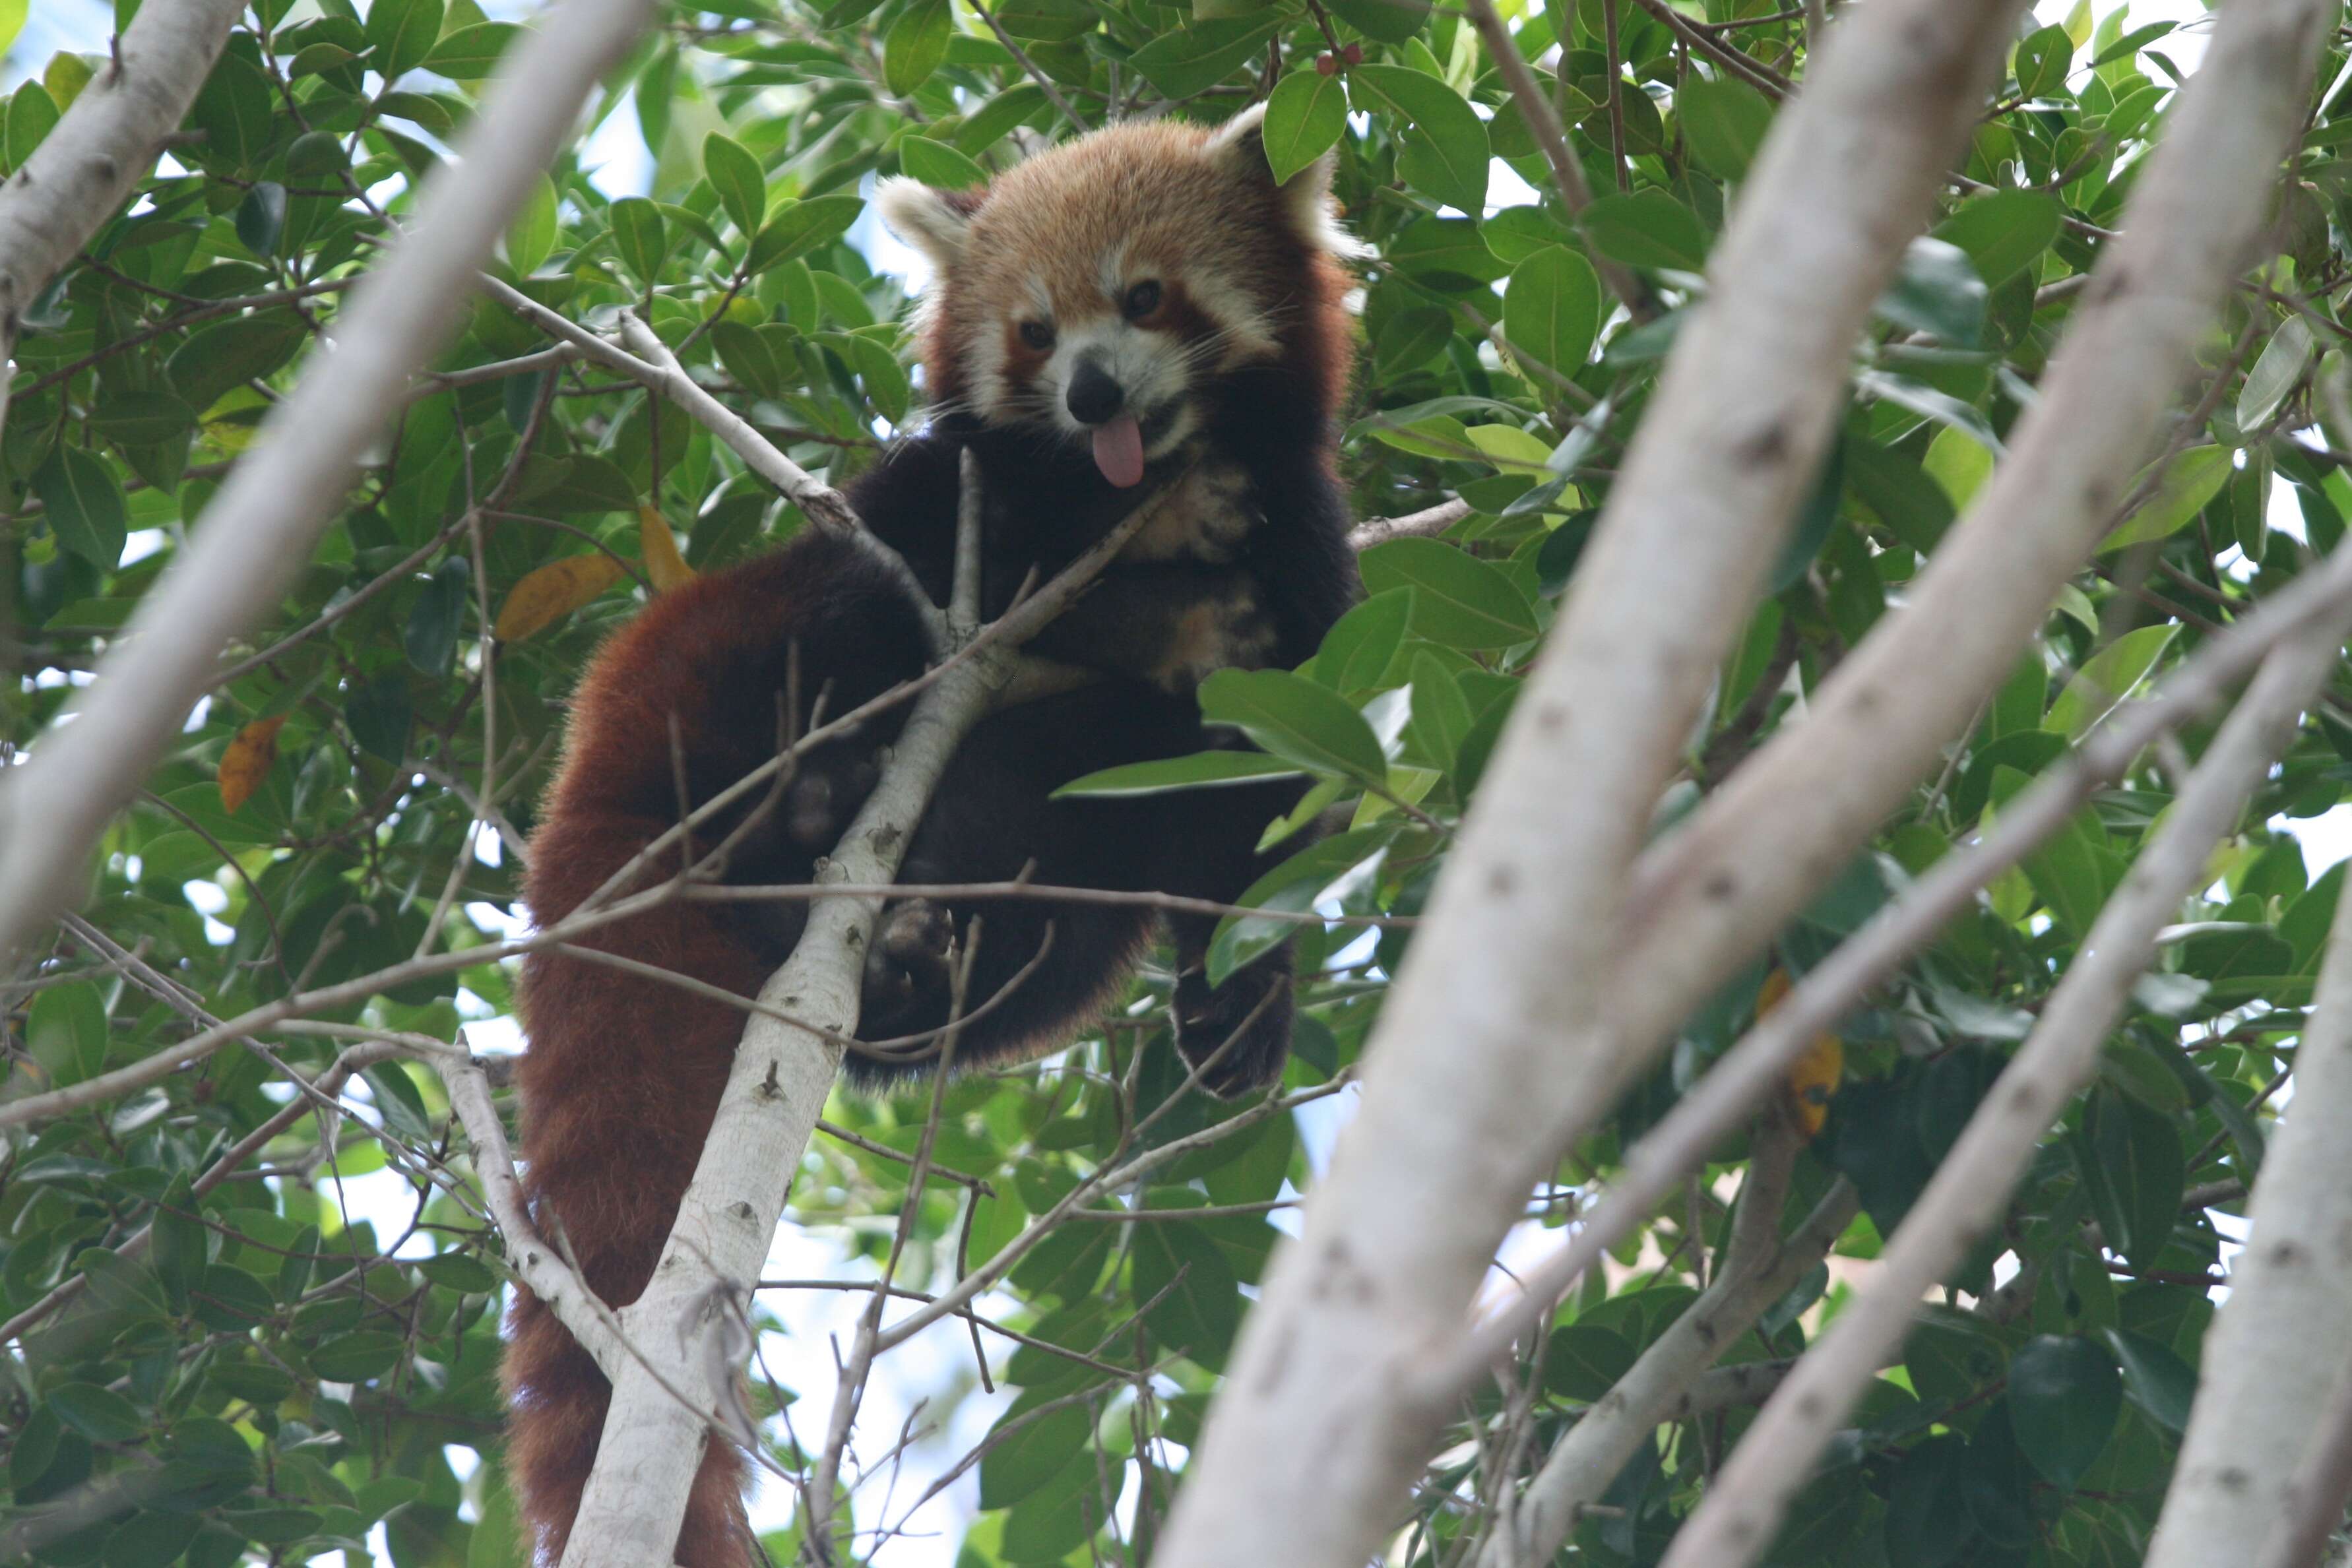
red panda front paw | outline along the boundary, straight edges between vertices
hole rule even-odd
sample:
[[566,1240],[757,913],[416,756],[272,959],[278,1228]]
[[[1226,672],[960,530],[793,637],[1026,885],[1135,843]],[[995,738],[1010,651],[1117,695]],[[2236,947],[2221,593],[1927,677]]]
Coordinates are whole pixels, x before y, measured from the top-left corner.
[[1174,997],[1176,1045],[1187,1064],[1201,1071],[1200,1084],[1219,1099],[1234,1099],[1278,1082],[1290,1051],[1293,1016],[1292,975],[1285,954],[1263,959],[1229,977],[1223,986],[1211,989],[1201,968],[1188,969],[1180,975]]
[[864,970],[860,1034],[868,1039],[885,1038],[947,1022],[955,925],[949,908],[928,898],[898,900],[885,909],[878,922]]
[[844,749],[809,758],[786,791],[782,810],[786,831],[793,842],[818,853],[829,852],[836,846],[879,778],[875,758],[865,752]]

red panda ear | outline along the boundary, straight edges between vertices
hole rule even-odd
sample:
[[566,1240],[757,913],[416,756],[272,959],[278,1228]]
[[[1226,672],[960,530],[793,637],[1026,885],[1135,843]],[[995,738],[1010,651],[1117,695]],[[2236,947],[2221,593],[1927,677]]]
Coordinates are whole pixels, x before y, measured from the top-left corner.
[[940,271],[950,270],[961,260],[968,241],[971,219],[986,198],[986,190],[950,191],[929,186],[913,179],[901,176],[883,180],[877,185],[874,201],[881,220],[899,239],[923,252]]
[[[1362,254],[1362,246],[1340,226],[1330,193],[1338,156],[1336,146],[1278,186],[1283,204],[1297,234],[1310,244],[1346,257]],[[1265,187],[1274,183],[1264,140],[1265,103],[1259,102],[1243,110],[1216,129],[1205,144],[1206,154],[1240,178]]]

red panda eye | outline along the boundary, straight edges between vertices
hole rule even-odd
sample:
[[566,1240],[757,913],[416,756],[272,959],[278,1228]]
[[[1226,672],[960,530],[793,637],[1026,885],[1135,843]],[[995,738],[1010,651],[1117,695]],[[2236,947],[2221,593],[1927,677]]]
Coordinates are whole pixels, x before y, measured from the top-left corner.
[[1049,350],[1054,347],[1055,337],[1054,329],[1049,324],[1034,321],[1026,321],[1020,324],[1020,335],[1024,344],[1034,350],[1042,352]]
[[1131,320],[1150,315],[1160,304],[1162,294],[1161,287],[1158,282],[1147,281],[1136,285],[1128,291],[1122,305],[1124,317]]

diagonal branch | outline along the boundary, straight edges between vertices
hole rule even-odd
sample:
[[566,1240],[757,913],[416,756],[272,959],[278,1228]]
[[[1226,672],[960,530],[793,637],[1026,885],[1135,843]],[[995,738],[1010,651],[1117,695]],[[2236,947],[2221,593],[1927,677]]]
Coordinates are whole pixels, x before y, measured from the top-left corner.
[[24,313],[152,170],[166,139],[184,120],[245,6],[241,0],[171,0],[142,7],[115,43],[113,60],[92,78],[15,175],[0,183],[0,417],[5,417],[7,397],[6,360],[16,346]]
[[1587,1076],[1560,1061],[1561,1020],[1592,1016],[1620,984],[1613,917],[1654,801],[1834,428],[1857,333],[1967,135],[2009,37],[2019,0],[1882,0],[1855,13],[1813,84],[1777,120],[1711,268],[1716,287],[1678,338],[1555,628],[1519,702],[1374,1034],[1360,1110],[1305,1212],[1304,1235],[1276,1257],[1160,1545],[1165,1568],[1266,1561],[1313,1568],[1364,1562],[1450,1404],[1431,1379],[1426,1352],[1452,1334]]
[[275,407],[253,452],[232,470],[189,543],[111,647],[71,721],[47,731],[24,765],[0,777],[0,956],[15,951],[76,896],[85,855],[215,676],[218,650],[264,614],[310,558],[320,529],[356,475],[358,459],[404,399],[409,383],[452,332],[469,283],[534,181],[552,160],[587,95],[645,26],[649,0],[566,0],[513,51],[461,143],[464,156],[424,186],[417,223],[357,290],[340,321],[334,353],[312,358],[296,392]]
[[1663,1568],[1741,1568],[1770,1542],[1788,1501],[1865,1385],[1906,1335],[1921,1299],[1994,1227],[2042,1135],[2095,1072],[2106,1038],[2155,953],[2157,933],[2202,880],[2213,843],[2233,829],[2251,795],[2292,739],[2305,706],[2324,686],[2352,622],[2352,606],[2342,601],[2273,652],[2188,779],[2117,892],[2100,913],[2031,1034],[1995,1083],[1881,1254],[1866,1287],[1838,1316],[1759,1414],[1700,1505],[1677,1534]]

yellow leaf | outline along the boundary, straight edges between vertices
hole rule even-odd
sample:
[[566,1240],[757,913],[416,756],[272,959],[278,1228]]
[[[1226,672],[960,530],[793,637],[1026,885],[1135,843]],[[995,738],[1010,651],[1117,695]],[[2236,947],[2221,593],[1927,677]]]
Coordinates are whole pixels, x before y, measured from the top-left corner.
[[500,641],[517,641],[528,637],[599,596],[625,575],[624,568],[609,555],[599,552],[559,559],[530,571],[509,590],[500,608],[494,629]]
[[[1826,1121],[1829,1102],[1835,1092],[1843,1076],[1843,1042],[1832,1032],[1819,1034],[1790,1069],[1785,1081],[1790,1114],[1808,1139],[1819,1134]],[[1757,1011],[1759,1019],[1779,1005],[1793,987],[1786,970],[1776,967],[1768,974],[1759,990]]]
[[265,780],[276,758],[278,735],[287,721],[286,715],[249,722],[237,732],[222,757],[216,774],[224,811],[235,813],[248,800]]
[[694,580],[698,574],[682,559],[672,530],[662,512],[653,506],[642,506],[638,508],[642,560],[655,592],[666,592]]

